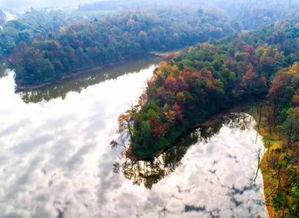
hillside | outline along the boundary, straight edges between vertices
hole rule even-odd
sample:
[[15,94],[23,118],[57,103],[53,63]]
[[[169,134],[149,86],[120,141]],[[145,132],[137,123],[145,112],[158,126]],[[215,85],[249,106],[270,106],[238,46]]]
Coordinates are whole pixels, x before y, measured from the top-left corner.
[[155,71],[153,77],[149,82],[145,93],[140,97],[139,104],[120,117],[120,129],[127,129],[131,137],[131,143],[127,155],[145,159],[149,159],[164,150],[170,148],[177,139],[181,136],[213,116],[245,102],[252,102],[265,101],[268,109],[263,116],[266,120],[263,127],[268,134],[262,133],[266,136],[271,136],[274,130],[280,135],[280,150],[269,153],[264,164],[264,171],[271,169],[275,173],[277,186],[271,188],[272,194],[266,197],[268,202],[281,216],[296,217],[299,213],[298,207],[299,173],[298,169],[299,117],[298,99],[299,85],[299,63],[298,43],[299,31],[298,25],[285,24],[273,25],[258,31],[240,33],[212,43],[202,43],[188,49],[179,56],[168,62],[162,62]]

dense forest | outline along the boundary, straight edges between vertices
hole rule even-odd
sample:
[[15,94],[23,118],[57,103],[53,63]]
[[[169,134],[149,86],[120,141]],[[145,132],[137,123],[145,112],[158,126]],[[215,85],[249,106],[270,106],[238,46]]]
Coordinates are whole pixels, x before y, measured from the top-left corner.
[[285,0],[287,1],[274,0],[228,0],[224,2],[221,0],[210,1],[212,2],[208,6],[208,8],[214,7],[220,14],[222,12],[230,17],[236,28],[249,29],[253,29],[262,25],[267,25],[272,24],[276,22],[298,19],[299,2],[295,0]]
[[[282,142],[281,150],[289,150],[284,155],[280,165],[276,162],[282,171],[287,169],[288,173],[284,177],[285,185],[278,184],[277,195],[271,197],[271,205],[291,217],[299,214],[298,199],[298,164],[299,116],[298,103],[299,81],[299,57],[298,49],[299,25],[282,23],[263,28],[258,31],[239,33],[227,38],[209,43],[202,43],[185,50],[182,54],[168,62],[162,62],[156,70],[152,78],[148,83],[146,93],[141,96],[138,105],[133,107],[128,114],[121,115],[120,120],[121,128],[127,128],[131,137],[131,146],[127,154],[145,158],[149,158],[157,152],[171,147],[174,141],[189,130],[194,128],[214,115],[222,112],[236,105],[251,101],[266,100],[272,109],[267,113],[269,124],[273,129],[277,129],[286,140]],[[270,157],[269,162],[273,161]]]
[[132,141],[126,154],[133,159],[151,159],[154,155],[174,146],[181,136],[198,127],[213,116],[224,112],[235,106],[250,102],[259,102],[262,106],[257,107],[255,112],[246,111],[256,118],[258,131],[263,138],[267,151],[260,166],[264,175],[266,201],[271,217],[299,217],[299,47],[299,4],[297,0],[282,1],[276,0],[253,1],[235,0],[216,0],[212,1],[198,0],[181,1],[175,0],[171,3],[157,0],[151,1],[127,0],[125,1],[109,1],[80,5],[75,11],[69,12],[61,10],[43,9],[39,10],[31,9],[14,20],[8,21],[4,12],[0,9],[0,72],[7,67],[13,69],[18,90],[36,88],[78,75],[91,69],[101,69],[105,67],[152,54],[157,51],[165,51],[193,46],[182,50],[178,56],[170,54],[171,59],[160,63],[153,76],[148,82],[146,91],[140,98],[138,104],[119,117],[120,131],[127,131]]
[[[137,57],[146,55],[152,51],[159,51],[177,48],[189,45],[212,38],[219,38],[232,31],[224,22],[222,18],[218,18],[213,15],[205,13],[202,10],[184,13],[172,10],[162,10],[158,12],[125,12],[122,14],[109,15],[91,20],[82,18],[72,22],[66,17],[58,15],[54,12],[43,18],[48,20],[38,22],[46,23],[44,31],[39,27],[37,32],[34,27],[41,24],[28,24],[28,29],[26,19],[10,22],[4,26],[1,43],[3,43],[2,50],[3,55],[9,54],[7,63],[16,73],[16,81],[19,87],[26,86],[32,86],[58,80],[69,74],[94,67],[99,67]],[[30,13],[37,17],[39,13]],[[21,31],[12,31],[21,27]]]
[[261,110],[262,118],[258,129],[259,133],[263,136],[265,145],[268,149],[261,163],[261,168],[264,176],[266,201],[269,206],[269,215],[272,217],[299,217],[299,152],[299,106],[298,102],[299,84],[299,63],[296,63],[288,68],[283,69],[273,78],[268,94],[268,105]]
[[234,104],[252,99],[265,98],[272,80],[276,73],[281,69],[290,65],[299,60],[297,36],[299,36],[299,28],[295,25],[282,24],[268,27],[258,31],[237,34],[229,38],[211,43],[203,43],[190,48],[168,63],[162,62],[155,72],[153,78],[148,83],[146,95],[142,96],[141,103],[142,108],[136,113],[134,109],[134,130],[132,137],[135,154],[141,156],[153,153],[166,147],[187,129],[206,119],[212,115],[230,107]]
[[189,0],[183,3],[179,0],[173,1],[171,5],[165,1],[146,1],[133,0],[121,2],[106,1],[78,6],[78,10],[70,12],[44,9],[38,10],[31,9],[16,20],[8,21],[0,31],[0,59],[10,68],[14,69],[16,74],[16,82],[19,89],[48,84],[64,78],[69,78],[87,69],[104,67],[108,65],[147,55],[152,51],[161,51],[174,49],[225,36],[237,31],[256,28],[283,20],[296,20],[299,6],[296,2],[290,1],[286,4],[277,1],[265,2],[229,0],[224,6],[222,1],[214,1],[210,2]]
[[[16,20],[7,21],[0,31],[0,59],[3,61],[21,42],[25,43],[29,43],[32,39],[37,38],[41,39],[47,37],[50,33],[54,32],[58,32],[62,26],[75,22],[71,18],[66,16],[66,14],[60,11],[56,11],[36,10],[32,9],[21,16]],[[6,16],[2,11],[4,17]],[[2,22],[4,23],[5,18]]]

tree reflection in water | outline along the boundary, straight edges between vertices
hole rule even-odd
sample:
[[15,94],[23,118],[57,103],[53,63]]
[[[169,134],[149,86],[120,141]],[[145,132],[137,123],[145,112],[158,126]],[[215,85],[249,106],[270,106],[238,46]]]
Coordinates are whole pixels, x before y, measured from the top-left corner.
[[135,184],[139,185],[144,184],[145,188],[151,189],[153,185],[157,183],[165,177],[175,171],[175,170],[181,163],[182,158],[184,157],[189,147],[199,142],[203,142],[207,143],[212,137],[218,133],[223,126],[226,126],[230,128],[237,128],[243,130],[250,129],[253,119],[251,116],[245,113],[233,113],[219,117],[218,117],[207,123],[202,125],[201,127],[186,134],[176,141],[173,147],[151,161],[135,161],[127,158],[120,163],[115,163],[114,166],[115,172],[121,171],[125,177],[130,180]]
[[[65,99],[65,98],[69,92],[80,92],[90,86],[95,85],[110,79],[115,79],[120,76],[132,72],[130,73],[140,72],[140,71],[158,63],[162,59],[155,57],[150,57],[141,58],[136,60],[128,61],[122,64],[115,64],[115,66],[111,66],[100,70],[95,70],[91,69],[89,73],[87,72],[77,76],[71,79],[60,81],[58,83],[34,90],[24,91],[19,93],[22,99],[26,103],[36,103],[44,101],[48,102],[49,101],[56,98],[60,98]],[[1,64],[0,66],[0,77],[1,75]]]

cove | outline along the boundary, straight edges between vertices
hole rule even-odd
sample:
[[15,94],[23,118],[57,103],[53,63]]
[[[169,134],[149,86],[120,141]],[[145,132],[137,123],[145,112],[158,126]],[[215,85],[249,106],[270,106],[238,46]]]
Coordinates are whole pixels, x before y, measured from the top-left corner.
[[120,217],[201,217],[224,216],[268,217],[263,203],[264,201],[262,179],[260,171],[255,181],[251,180],[256,176],[257,154],[263,148],[261,138],[253,128],[254,122],[251,117],[245,114],[235,117],[229,117],[217,126],[205,129],[199,129],[182,139],[181,145],[160,156],[152,163],[140,161],[133,163],[123,155],[123,149],[119,147],[111,150],[110,141],[118,137],[118,116],[131,105],[136,103],[139,97],[144,91],[147,82],[156,67],[155,60],[132,68],[127,65],[115,70],[115,76],[109,77],[103,75],[93,74],[44,89],[21,93],[14,93],[15,86],[12,73],[0,79],[0,98],[2,103],[0,107],[0,212],[5,217],[66,217]]

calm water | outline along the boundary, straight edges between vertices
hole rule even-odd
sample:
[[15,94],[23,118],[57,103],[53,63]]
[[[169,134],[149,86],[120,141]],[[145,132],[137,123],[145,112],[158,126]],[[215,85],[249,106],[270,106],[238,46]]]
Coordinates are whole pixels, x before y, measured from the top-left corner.
[[256,178],[258,155],[262,154],[263,145],[261,139],[253,128],[254,122],[247,114],[239,114],[230,116],[209,128],[194,131],[180,140],[177,147],[162,155],[152,163],[140,162],[134,163],[122,157],[122,148],[111,149],[109,142],[118,137],[116,130],[118,116],[136,102],[139,96],[144,90],[147,79],[151,76],[157,60],[145,59],[100,73],[92,73],[86,76],[41,90],[15,94],[13,77],[12,73],[0,79],[0,217],[50,218],[112,217],[240,217],[267,217],[263,203],[263,195],[261,175],[259,171]]

